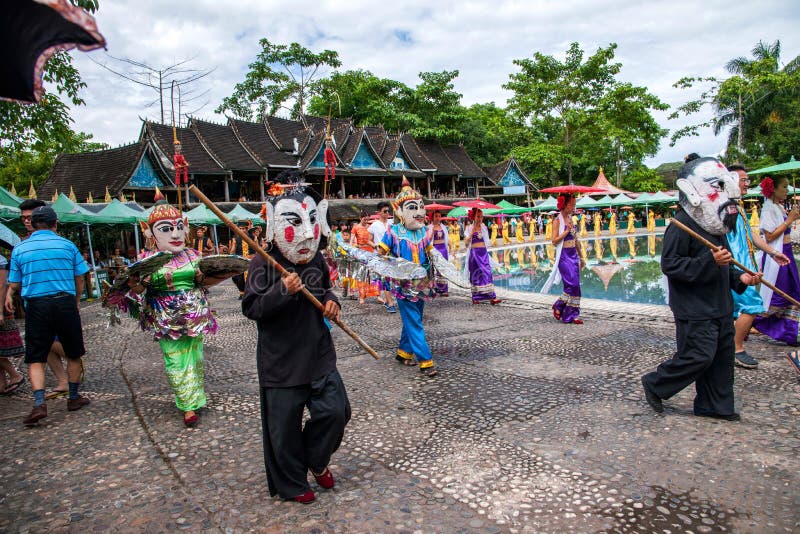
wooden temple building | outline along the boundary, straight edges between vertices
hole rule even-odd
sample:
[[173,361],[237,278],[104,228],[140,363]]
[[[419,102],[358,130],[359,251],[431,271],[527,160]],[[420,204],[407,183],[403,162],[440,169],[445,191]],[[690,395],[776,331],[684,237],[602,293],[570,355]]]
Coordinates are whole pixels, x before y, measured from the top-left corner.
[[[392,198],[397,192],[404,174],[427,198],[472,198],[479,196],[515,198],[524,201],[536,187],[512,158],[485,170],[478,166],[461,145],[444,145],[436,141],[424,140],[405,133],[389,133],[382,127],[361,127],[346,119],[332,119],[331,126],[337,163],[335,180],[327,184],[328,197],[336,204],[340,200]],[[296,121],[267,115],[259,123],[230,119],[223,125],[191,117],[186,127],[177,128],[175,133],[187,161],[190,181],[215,202],[264,202],[265,183],[287,168],[297,170],[321,192],[324,173],[324,141],[327,122],[323,117],[305,116]],[[142,124],[138,141],[113,149],[58,156],[48,177],[38,189],[38,198],[49,200],[58,193],[72,191],[79,202],[90,197],[96,200],[123,197],[145,204],[152,203],[155,188],[159,187],[172,201],[177,195],[174,181],[173,152],[173,130],[171,126],[145,120]]]

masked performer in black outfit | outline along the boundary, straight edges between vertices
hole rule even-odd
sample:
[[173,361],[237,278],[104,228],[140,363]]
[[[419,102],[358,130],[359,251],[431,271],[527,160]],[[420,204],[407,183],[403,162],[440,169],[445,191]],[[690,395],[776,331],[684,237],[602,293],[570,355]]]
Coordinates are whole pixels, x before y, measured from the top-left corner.
[[725,234],[734,228],[738,212],[735,199],[739,197],[738,174],[729,172],[718,159],[705,157],[693,160],[683,165],[679,171],[677,185],[680,190],[680,208],[675,218],[719,247],[714,253],[705,245],[674,225],[668,226],[664,236],[661,267],[669,282],[669,303],[675,318],[677,337],[677,351],[672,358],[658,366],[657,370],[641,377],[646,399],[655,412],[663,412],[662,399],[668,399],[694,382],[696,390],[693,414],[733,421],[741,419],[734,409],[734,328],[731,289],[741,294],[746,286],[760,283],[760,276],[751,276],[730,265],[732,257]]
[[[321,239],[331,234],[326,220],[327,204],[313,191],[297,184],[271,189],[280,193],[269,198],[265,206],[266,240],[272,257],[292,274],[284,277],[257,254],[250,263],[242,307],[244,315],[258,323],[257,366],[259,378],[264,456],[270,494],[307,504],[316,498],[306,479],[309,469],[320,487],[328,490],[334,486],[333,476],[328,466],[332,454],[338,449],[351,412],[344,385],[336,367],[336,355],[330,332],[323,319],[339,318],[340,306],[332,290],[327,264],[319,251]],[[299,292],[304,285],[324,306],[323,313]],[[311,417],[303,426],[303,410],[307,407]],[[287,173],[286,179],[300,178],[296,173]]]

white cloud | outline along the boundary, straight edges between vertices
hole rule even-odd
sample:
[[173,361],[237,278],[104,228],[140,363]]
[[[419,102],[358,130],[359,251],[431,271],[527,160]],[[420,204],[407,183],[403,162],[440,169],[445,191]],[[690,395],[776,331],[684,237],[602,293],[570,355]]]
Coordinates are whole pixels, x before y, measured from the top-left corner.
[[[793,0],[730,3],[722,0],[695,2],[688,0],[640,2],[618,0],[594,1],[421,1],[389,2],[300,0],[290,4],[252,0],[186,2],[103,0],[96,20],[108,43],[108,53],[158,66],[196,56],[193,67],[217,70],[197,86],[209,91],[209,104],[197,115],[211,120],[224,121],[212,111],[244,76],[259,50],[258,40],[265,37],[274,43],[299,42],[315,51],[326,48],[338,51],[345,69],[364,68],[377,75],[416,85],[419,71],[460,70],[455,88],[464,95],[464,104],[493,101],[503,106],[509,94],[501,88],[515,68],[512,59],[529,57],[536,51],[562,57],[570,42],[577,40],[588,55],[611,42],[618,43],[617,58],[624,66],[619,78],[644,86],[673,107],[697,96],[697,92],[673,89],[672,84],[683,76],[724,76],[724,63],[735,56],[747,56],[758,40],[782,42],[783,57],[787,60],[800,53],[800,37],[796,29],[800,15]],[[96,139],[115,145],[136,140],[140,126],[139,117],[160,118],[158,106],[144,107],[156,97],[151,91],[117,78],[91,62],[83,53],[74,56],[88,86],[83,95],[88,105],[73,110],[77,129],[93,133]],[[715,153],[724,147],[724,136],[716,137],[709,131],[696,138],[684,139],[673,148],[665,138],[660,152],[649,164],[679,160],[686,152]],[[688,121],[668,121],[664,112],[656,116],[665,128],[676,129]],[[92,59],[106,61],[103,52],[92,52]]]

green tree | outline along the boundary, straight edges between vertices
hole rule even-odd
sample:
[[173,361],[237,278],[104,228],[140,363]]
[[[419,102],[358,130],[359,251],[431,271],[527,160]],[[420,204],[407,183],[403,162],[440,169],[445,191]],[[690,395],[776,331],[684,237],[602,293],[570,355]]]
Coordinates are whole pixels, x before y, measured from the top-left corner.
[[465,149],[478,164],[483,166],[495,164],[509,157],[514,147],[528,144],[532,138],[531,133],[520,121],[516,119],[504,109],[497,106],[493,102],[486,104],[474,104],[465,110],[465,118],[462,128]]
[[[683,137],[697,136],[703,128],[712,128],[716,136],[728,127],[727,159],[745,162],[766,161],[781,156],[769,148],[770,134],[774,127],[787,120],[792,121],[792,112],[800,95],[800,55],[781,68],[780,60],[780,40],[769,44],[760,41],[752,50],[752,59],[741,57],[734,58],[726,64],[726,70],[732,75],[725,79],[710,77],[686,77],[676,82],[675,87],[686,89],[704,87],[698,97],[677,108],[670,118],[694,115],[710,105],[714,114],[710,120],[686,126],[673,133],[672,144]],[[791,135],[797,144],[800,139],[800,130]],[[783,125],[782,134],[787,135],[787,125]]]
[[564,168],[568,180],[573,181],[573,164],[580,147],[576,147],[575,139],[583,128],[591,125],[589,113],[614,84],[614,77],[620,70],[622,64],[613,62],[616,46],[614,42],[605,48],[599,48],[595,54],[584,60],[584,53],[577,42],[573,42],[568,49],[563,63],[554,57],[536,52],[533,57],[514,60],[520,71],[510,75],[510,81],[502,87],[515,93],[509,101],[509,108],[519,119],[536,128],[535,122],[545,121],[544,129],[551,132],[556,124],[558,128],[557,135],[547,135],[544,141],[550,147],[517,151],[522,156],[539,156],[529,161],[543,174],[551,176]]
[[404,129],[415,136],[422,138],[433,139],[448,143],[463,141],[462,127],[466,118],[465,109],[461,104],[461,94],[455,91],[453,81],[459,74],[459,70],[435,72],[422,72],[418,74],[422,82],[415,87],[412,93],[408,93],[402,98],[400,104],[405,122]]
[[306,105],[317,89],[316,85],[317,77],[323,73],[325,68],[336,68],[341,66],[337,51],[328,50],[315,53],[295,42],[287,46],[274,44],[265,38],[258,41],[262,49],[250,67],[244,81],[236,84],[232,95],[223,99],[222,103],[215,111],[219,113],[229,112],[240,119],[250,120],[265,113],[274,114],[288,102],[292,101],[291,114],[294,119],[305,112]]
[[402,129],[405,125],[400,103],[404,95],[410,94],[412,90],[400,82],[393,80],[380,78],[366,70],[350,70],[342,72],[334,72],[328,79],[320,80],[317,88],[318,92],[309,100],[308,111],[311,115],[328,116],[329,110],[334,117],[352,118],[355,123],[361,125],[383,125],[387,130],[394,131]]
[[650,169],[643,165],[637,165],[628,171],[621,183],[621,187],[627,190],[637,192],[653,192],[660,191],[665,189],[665,185],[660,174],[654,169]]

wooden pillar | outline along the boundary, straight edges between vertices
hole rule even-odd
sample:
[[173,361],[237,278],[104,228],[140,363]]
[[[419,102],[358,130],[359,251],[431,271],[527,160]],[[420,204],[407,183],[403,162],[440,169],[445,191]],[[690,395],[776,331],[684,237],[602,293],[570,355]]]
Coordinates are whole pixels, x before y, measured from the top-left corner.
[[456,181],[455,176],[452,176],[451,178],[452,192],[452,196],[455,197],[457,196],[456,185]]
[[476,177],[475,180],[475,192],[476,198],[480,198],[479,183],[479,181],[480,179]]
[[225,202],[229,202],[230,200],[230,190],[229,192],[230,174],[226,174],[224,178],[224,198]]
[[385,184],[385,177],[382,176],[381,179],[381,198],[385,198],[387,197],[386,193]]
[[429,199],[432,198],[431,184],[432,178],[426,177],[427,185],[427,195]]
[[267,173],[266,172],[261,175],[260,180],[260,195],[261,201],[263,204],[266,200],[265,193],[265,183],[267,175]]
[[341,188],[342,198],[347,198],[345,187],[345,181],[343,176],[341,174],[340,176],[340,180]]

